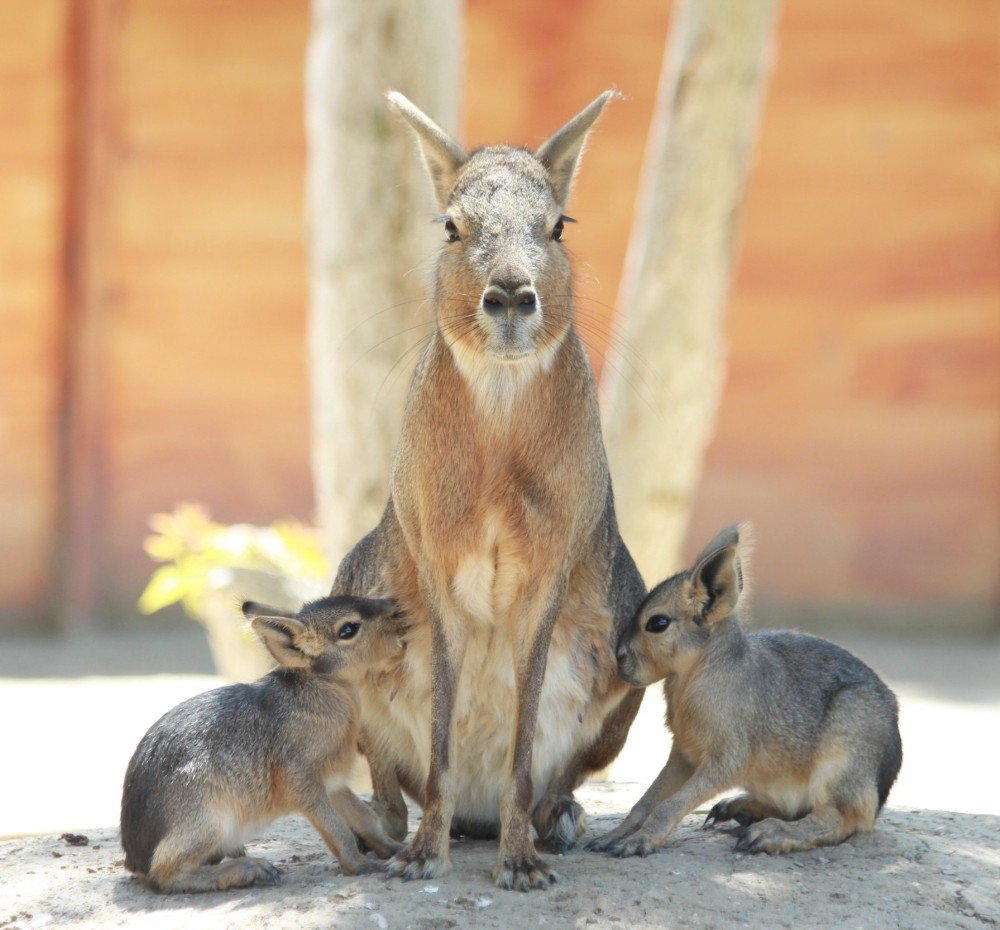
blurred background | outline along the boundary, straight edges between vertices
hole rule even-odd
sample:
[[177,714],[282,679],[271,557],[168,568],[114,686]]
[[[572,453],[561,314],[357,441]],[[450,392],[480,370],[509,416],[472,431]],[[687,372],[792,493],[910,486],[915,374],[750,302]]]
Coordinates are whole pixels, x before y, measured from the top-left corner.
[[[150,516],[188,500],[201,501],[220,524],[315,520],[306,339],[309,270],[304,212],[304,62],[311,23],[307,0],[5,0],[0,6],[0,529],[0,676],[167,671],[161,620],[139,616],[136,602],[155,567],[143,546]],[[761,625],[969,636],[968,656],[1000,629],[1000,16],[991,0],[787,0],[780,12],[777,52],[750,170],[727,325],[728,378],[684,549],[689,557],[726,522],[751,518],[758,528],[754,614]],[[567,236],[591,311],[612,321],[671,14],[670,4],[636,0],[469,0],[465,8],[465,55],[459,137],[470,145],[502,141],[534,146],[600,91],[615,84],[627,97],[609,108],[591,142],[570,207],[579,222]],[[78,633],[69,651],[47,651],[15,634]],[[101,637],[125,627],[150,630],[142,650]],[[210,669],[184,645],[177,661],[190,672]],[[601,373],[607,335],[590,337],[594,368]],[[931,650],[902,663],[914,675]]]
[[[199,3],[182,0],[6,0],[0,7],[0,274],[4,337],[0,342],[0,631],[129,624],[152,565],[142,547],[149,515],[193,498],[224,523],[313,518],[306,329],[308,271],[304,219],[303,67],[311,16],[306,0]],[[689,530],[689,554],[728,520],[750,518],[758,526],[757,615],[794,623],[799,611],[864,625],[997,631],[1000,620],[1000,68],[997,5],[984,1],[790,0],[780,13],[778,52],[750,174],[728,324],[730,374]],[[536,145],[602,88],[616,84],[628,99],[609,108],[591,144],[572,202],[572,247],[583,293],[609,318],[615,304],[670,15],[669,4],[634,0],[535,3],[473,0],[467,4],[463,139],[471,144],[500,141]],[[590,339],[600,372],[603,336]]]

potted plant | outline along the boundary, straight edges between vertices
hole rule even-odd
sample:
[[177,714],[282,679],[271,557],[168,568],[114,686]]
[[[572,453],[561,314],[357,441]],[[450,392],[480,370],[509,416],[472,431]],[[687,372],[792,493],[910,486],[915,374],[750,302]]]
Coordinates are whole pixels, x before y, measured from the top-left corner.
[[183,502],[171,513],[154,514],[149,520],[152,531],[143,546],[153,560],[162,563],[154,572],[140,598],[139,609],[147,615],[179,602],[187,614],[205,627],[215,666],[221,675],[235,681],[252,681],[274,665],[248,628],[239,607],[244,600],[255,600],[292,610],[329,590],[330,569],[317,531],[293,520],[277,522],[265,528],[246,524],[225,525],[213,522],[206,507]]

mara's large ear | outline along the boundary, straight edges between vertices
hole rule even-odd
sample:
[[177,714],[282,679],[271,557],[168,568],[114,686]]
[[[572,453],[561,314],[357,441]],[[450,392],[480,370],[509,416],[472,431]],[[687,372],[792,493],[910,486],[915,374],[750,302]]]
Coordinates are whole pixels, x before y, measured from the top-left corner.
[[749,523],[731,525],[721,531],[704,547],[698,558],[699,562],[710,555],[726,547],[738,548],[741,543],[741,531],[749,530]]
[[693,570],[691,580],[694,598],[700,605],[700,622],[709,626],[723,619],[732,613],[738,603],[743,586],[738,552],[736,546],[727,545],[710,552],[701,558]]
[[251,620],[255,617],[264,616],[294,619],[298,616],[296,612],[263,604],[253,601],[244,601],[241,606],[242,612],[246,618]]
[[309,666],[313,657],[303,650],[303,642],[307,627],[303,622],[295,618],[274,616],[254,616],[251,621],[252,628],[279,665],[290,668],[303,668]]
[[579,159],[590,131],[606,105],[613,98],[621,96],[616,90],[608,90],[599,96],[539,147],[535,155],[547,169],[560,207],[566,207]]
[[397,617],[402,616],[403,612],[399,605],[394,599],[386,597],[380,598],[371,598],[368,602],[369,608],[372,612],[373,616],[384,617]]
[[423,160],[430,176],[439,207],[442,211],[446,209],[460,169],[469,157],[462,147],[407,98],[397,91],[391,91],[385,96],[390,110],[405,122],[413,132],[419,144]]

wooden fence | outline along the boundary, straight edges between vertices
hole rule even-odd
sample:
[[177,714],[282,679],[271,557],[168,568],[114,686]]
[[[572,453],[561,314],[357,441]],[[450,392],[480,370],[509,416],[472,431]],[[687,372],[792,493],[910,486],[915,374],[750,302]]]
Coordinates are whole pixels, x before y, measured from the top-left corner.
[[[5,0],[0,6],[0,533],[0,627],[78,626],[130,617],[149,566],[141,547],[148,515],[184,499],[203,500],[221,520],[266,522],[284,515],[310,517],[305,315],[303,64],[309,14],[305,0]],[[808,617],[809,611],[879,623],[996,627],[1000,594],[1000,164],[1000,44],[989,4],[979,1],[789,0],[744,217],[742,252],[732,307],[730,379],[692,528],[692,549],[728,519],[753,518],[759,526],[758,598],[763,620]],[[568,237],[588,304],[609,318],[625,248],[670,10],[649,0],[470,1],[468,8],[467,140],[535,143],[600,89],[616,83],[629,99],[610,108],[585,160],[572,213],[581,220]],[[601,365],[602,337],[592,336],[595,366]]]

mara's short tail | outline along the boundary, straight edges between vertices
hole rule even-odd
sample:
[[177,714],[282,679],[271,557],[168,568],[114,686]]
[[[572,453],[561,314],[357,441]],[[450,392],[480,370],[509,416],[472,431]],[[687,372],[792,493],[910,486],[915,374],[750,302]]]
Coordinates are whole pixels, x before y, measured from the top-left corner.
[[877,810],[881,811],[900,770],[903,756],[901,739],[898,728],[898,723],[894,722],[890,739],[885,744],[879,763],[877,778],[878,798],[879,804]]

